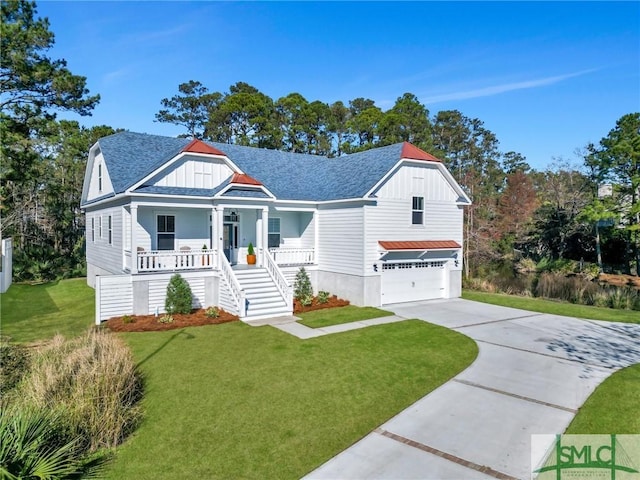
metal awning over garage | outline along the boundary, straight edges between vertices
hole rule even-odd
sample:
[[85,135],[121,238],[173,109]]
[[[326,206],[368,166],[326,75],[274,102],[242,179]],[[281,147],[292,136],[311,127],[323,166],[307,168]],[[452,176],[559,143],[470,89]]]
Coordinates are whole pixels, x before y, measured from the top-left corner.
[[453,250],[462,248],[460,244],[452,240],[425,240],[421,241],[378,241],[379,245],[386,251],[416,251],[439,250]]

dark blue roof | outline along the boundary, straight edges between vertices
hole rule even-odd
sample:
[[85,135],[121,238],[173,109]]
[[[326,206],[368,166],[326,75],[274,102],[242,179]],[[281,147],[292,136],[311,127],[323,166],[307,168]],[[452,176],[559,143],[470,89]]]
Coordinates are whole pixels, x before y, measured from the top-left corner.
[[263,191],[256,189],[231,188],[221,195],[224,197],[233,197],[256,198],[272,198]]
[[[258,180],[280,200],[297,200],[320,201],[361,198],[395,165],[400,158],[402,147],[401,143],[335,158],[210,142],[205,142],[223,152],[245,173]],[[98,143],[103,154],[116,193],[121,193],[177,155],[189,143],[189,139],[166,137],[128,132],[122,132],[100,139]],[[178,195],[200,195],[210,196],[220,191],[221,186],[213,190],[201,189],[172,189]],[[166,193],[170,187],[145,187],[144,191],[151,193]]]
[[214,196],[216,192],[215,189],[192,188],[161,186],[142,186],[136,189],[135,192],[140,193],[162,194],[167,195],[180,195],[189,196],[210,197]]

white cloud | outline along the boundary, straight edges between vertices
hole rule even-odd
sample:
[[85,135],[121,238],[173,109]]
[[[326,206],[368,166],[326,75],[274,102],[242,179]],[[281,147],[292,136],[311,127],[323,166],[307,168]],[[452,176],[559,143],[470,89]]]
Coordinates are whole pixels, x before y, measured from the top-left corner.
[[423,103],[428,104],[438,103],[447,101],[460,100],[497,95],[503,93],[511,91],[535,88],[554,84],[575,77],[581,76],[596,70],[590,69],[577,72],[555,76],[524,81],[507,83],[470,90],[452,92],[429,96],[422,96]]

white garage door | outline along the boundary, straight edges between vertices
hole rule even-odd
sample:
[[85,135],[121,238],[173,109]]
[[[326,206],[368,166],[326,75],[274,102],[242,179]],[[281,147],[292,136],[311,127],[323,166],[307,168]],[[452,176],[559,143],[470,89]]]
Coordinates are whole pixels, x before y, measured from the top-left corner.
[[422,261],[418,262],[394,263],[382,263],[382,304],[388,304],[442,298],[444,294],[445,261]]

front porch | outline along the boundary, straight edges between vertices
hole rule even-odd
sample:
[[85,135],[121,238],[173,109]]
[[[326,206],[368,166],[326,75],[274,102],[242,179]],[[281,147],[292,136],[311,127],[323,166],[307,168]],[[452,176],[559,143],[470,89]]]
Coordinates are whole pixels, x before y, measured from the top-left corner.
[[317,264],[316,231],[317,216],[314,210],[287,210],[266,206],[194,206],[186,207],[133,204],[123,208],[122,268],[125,273],[137,274],[200,270],[220,270],[224,259],[231,266],[246,265],[249,245],[254,247],[258,267],[267,267],[268,255],[277,266],[311,266]]
[[[180,250],[151,250],[147,251],[142,247],[138,247],[135,256],[135,262],[138,274],[204,270],[219,270],[218,255],[219,251],[212,249],[193,250],[189,247],[184,247]],[[315,256],[315,249],[311,248],[302,249],[288,248],[269,248],[268,252],[278,267],[312,266],[316,264]],[[232,250],[230,257],[235,260],[230,265],[233,270],[254,267],[246,264],[246,260],[242,262],[237,262],[238,250]],[[131,262],[132,252],[125,250],[125,270],[131,273]],[[262,265],[265,261],[259,261],[258,266]],[[226,259],[227,252],[222,252]]]

